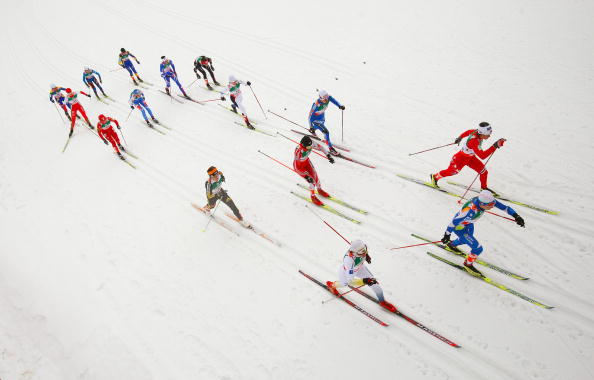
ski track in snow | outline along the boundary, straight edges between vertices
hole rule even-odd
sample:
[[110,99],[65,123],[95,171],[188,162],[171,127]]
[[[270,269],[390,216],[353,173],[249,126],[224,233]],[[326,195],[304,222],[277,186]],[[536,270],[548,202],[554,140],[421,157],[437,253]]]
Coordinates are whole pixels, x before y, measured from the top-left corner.
[[[339,2],[316,3],[326,25],[311,20],[311,5],[266,2],[197,5],[186,0],[164,5],[148,1],[136,5],[107,0],[84,4],[84,13],[106,22],[99,30],[87,17],[67,17],[67,24],[48,23],[83,11],[77,2],[54,4],[31,0],[13,4],[3,15],[6,32],[0,37],[6,58],[1,64],[6,77],[0,151],[1,268],[0,379],[252,379],[355,378],[458,379],[588,379],[594,375],[594,310],[592,278],[592,194],[592,137],[592,53],[574,56],[583,41],[592,40],[594,29],[582,15],[592,14],[592,5],[573,3],[557,10],[553,3],[538,7],[525,1],[508,9],[468,2],[455,13],[445,5],[380,2],[365,9]],[[456,350],[353,293],[347,297],[391,326],[380,328],[337,299],[322,305],[331,295],[298,274],[299,268],[321,280],[334,278],[347,245],[288,192],[307,193],[296,186],[298,176],[256,152],[260,149],[290,166],[295,145],[283,138],[253,133],[232,123],[240,118],[213,105],[179,104],[159,93],[158,59],[163,53],[173,59],[185,87],[193,80],[192,61],[200,53],[213,57],[219,83],[232,73],[252,84],[264,106],[304,126],[317,88],[325,88],[348,107],[344,115],[347,155],[378,166],[371,169],[339,159],[332,165],[318,157],[312,158],[325,188],[334,195],[369,211],[367,216],[327,202],[363,223],[359,226],[319,209],[314,210],[347,238],[367,240],[373,260],[370,269],[382,284],[387,298],[408,315],[463,347]],[[530,277],[522,282],[485,268],[489,277],[555,308],[546,311],[427,257],[426,250],[451,259],[451,255],[430,245],[394,251],[389,248],[417,243],[411,232],[438,239],[459,207],[454,198],[396,177],[401,172],[427,181],[429,173],[446,168],[454,147],[410,157],[407,153],[447,141],[479,122],[493,119],[494,139],[507,136],[508,141],[489,164],[490,185],[515,198],[561,211],[556,217],[513,205],[526,220],[526,229],[490,215],[478,222],[476,235],[485,248],[484,259]],[[108,105],[83,96],[79,97],[94,125],[100,112],[119,119],[138,170],[126,166],[80,122],[65,153],[60,153],[69,129],[46,101],[49,82],[84,90],[79,73],[86,64],[101,72],[105,89],[117,102]],[[189,205],[204,204],[205,169],[214,164],[228,177],[225,187],[247,219],[284,244],[280,249],[223,215],[225,205],[216,214],[241,235],[238,238],[213,222],[202,232],[209,219]],[[138,110],[128,116],[127,98],[133,87],[125,70],[114,71],[120,46],[130,49],[139,59],[138,72],[155,86],[143,90],[154,115],[173,130],[157,126],[165,135],[148,130]],[[295,126],[267,113],[267,121],[246,85],[243,102],[259,127],[299,139],[290,130]],[[336,144],[340,142],[340,111],[330,105],[326,118]],[[188,92],[195,99],[210,99],[217,95],[196,84]],[[554,18],[567,29],[556,35],[542,28]],[[476,12],[492,11],[491,22],[478,28]],[[470,184],[475,173],[466,168],[453,181]],[[526,27],[515,23],[525,14],[536,14]],[[362,357],[360,365],[344,365],[354,355]],[[481,30],[480,39],[464,34],[465,30]],[[545,50],[540,40],[552,40]]]

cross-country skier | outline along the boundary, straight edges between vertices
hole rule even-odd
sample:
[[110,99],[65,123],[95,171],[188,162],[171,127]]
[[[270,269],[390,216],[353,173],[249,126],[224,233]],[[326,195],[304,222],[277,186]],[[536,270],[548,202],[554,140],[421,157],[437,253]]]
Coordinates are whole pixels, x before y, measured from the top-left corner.
[[[457,212],[453,219],[447,227],[443,237],[441,240],[450,249],[457,252],[461,252],[455,247],[466,244],[472,249],[464,261],[464,267],[470,274],[477,275],[482,275],[473,265],[483,250],[483,248],[473,235],[474,233],[474,223],[482,216],[484,212],[495,207],[506,212],[515,219],[515,221],[519,226],[524,227],[525,223],[522,217],[518,215],[514,209],[496,200],[493,195],[489,190],[482,190],[478,196],[472,198],[463,205],[461,210]],[[458,238],[452,241],[450,239],[452,231],[456,234]]]
[[139,85],[138,84],[134,77],[135,74],[137,81],[143,82],[136,70],[130,58],[130,57],[134,59],[138,65],[140,63],[136,57],[124,48],[121,48],[120,51],[118,64],[126,69],[128,72],[135,85]]
[[158,124],[158,120],[154,116],[151,109],[148,106],[146,102],[145,97],[142,91],[138,89],[134,89],[131,93],[129,101],[130,107],[132,109],[136,108],[140,110],[145,121],[149,127],[153,127],[147,117],[145,110],[148,112],[152,120],[153,121]]
[[324,134],[325,140],[328,145],[330,152],[334,155],[338,155],[338,153],[331,144],[329,131],[325,125],[325,112],[330,102],[331,102],[341,110],[345,110],[345,106],[340,104],[336,99],[331,96],[324,90],[320,90],[318,99],[313,103],[309,113],[310,132],[315,135],[315,130],[320,130]]
[[50,86],[51,90],[50,91],[49,99],[52,103],[56,103],[57,102],[64,112],[70,121],[70,115],[68,111],[70,107],[70,105],[64,103],[66,99],[65,95],[60,91],[65,91],[66,89],[62,87],[60,87],[52,83]]
[[162,76],[166,83],[166,90],[167,94],[171,96],[170,89],[170,80],[172,79],[177,85],[182,93],[184,97],[189,97],[188,96],[179,81],[175,67],[172,61],[168,59],[164,56],[161,57],[162,61],[160,67],[161,76]]
[[80,112],[91,129],[94,129],[93,125],[90,122],[84,109],[77,98],[79,93],[86,96],[90,98],[92,96],[82,91],[78,91],[74,92],[70,88],[66,88],[65,92],[67,97],[67,102],[71,109],[71,127],[70,131],[69,136],[72,136],[76,119],[77,113]]
[[339,276],[339,281],[327,281],[326,284],[329,290],[339,297],[340,294],[337,288],[349,285],[353,287],[359,287],[367,284],[374,291],[381,306],[392,312],[396,312],[396,307],[385,300],[382,289],[373,275],[365,265],[365,262],[371,264],[371,259],[368,253],[367,245],[361,240],[354,240],[346,254],[344,255],[342,264],[338,272]]
[[249,129],[254,129],[249,120],[247,114],[246,110],[242,103],[243,99],[242,93],[240,87],[241,84],[251,85],[250,81],[245,82],[241,80],[239,80],[234,76],[230,74],[229,79],[228,88],[226,92],[230,95],[232,111],[236,113],[238,107],[243,117],[244,121],[246,125]]
[[215,167],[211,166],[206,170],[209,177],[205,184],[207,201],[209,202],[203,208],[208,214],[216,206],[216,202],[220,200],[230,208],[235,216],[244,227],[249,228],[250,224],[244,220],[241,214],[232,199],[222,187],[222,184],[225,180],[224,174]]
[[480,176],[481,189],[486,189],[492,191],[496,196],[498,195],[487,187],[488,172],[483,163],[480,159],[484,160],[494,153],[496,149],[502,147],[507,140],[503,138],[498,139],[491,147],[483,151],[481,147],[483,141],[488,139],[492,132],[492,127],[486,122],[481,122],[478,128],[465,131],[461,135],[456,138],[455,142],[459,144],[463,138],[468,137],[463,143],[461,149],[452,158],[449,167],[435,174],[430,175],[431,182],[433,186],[438,187],[438,181],[442,178],[458,174],[463,167],[468,166],[478,173]]
[[213,89],[209,83],[206,72],[203,70],[205,69],[209,72],[214,84],[216,85],[220,85],[216,80],[214,74],[214,69],[211,58],[201,55],[195,59],[194,64],[194,71],[197,77],[197,80],[201,78],[197,71],[199,71],[203,75],[206,86],[211,90]]
[[[82,77],[83,82],[86,86],[91,88],[98,99],[100,99],[99,95],[98,95],[96,87],[98,87],[103,95],[103,96],[107,97],[103,89],[100,84],[102,80],[100,73],[88,67],[85,67],[83,72]],[[98,76],[99,81],[100,82],[96,81]]]
[[317,173],[309,158],[311,152],[314,147],[314,145],[325,153],[330,163],[334,163],[334,159],[330,154],[328,150],[324,144],[320,144],[311,139],[309,136],[304,136],[301,140],[300,144],[295,148],[294,155],[293,166],[294,170],[308,182],[311,194],[311,199],[313,203],[319,206],[324,204],[316,197],[315,192],[317,188],[317,193],[326,198],[330,196],[327,192],[322,189]]
[[106,116],[102,114],[98,116],[99,121],[97,124],[97,131],[99,136],[107,146],[109,141],[114,149],[115,153],[119,156],[120,159],[124,160],[124,158],[120,151],[120,150],[125,151],[124,147],[121,144],[118,136],[111,124],[113,121],[116,125],[117,129],[120,129],[120,126],[117,120]]

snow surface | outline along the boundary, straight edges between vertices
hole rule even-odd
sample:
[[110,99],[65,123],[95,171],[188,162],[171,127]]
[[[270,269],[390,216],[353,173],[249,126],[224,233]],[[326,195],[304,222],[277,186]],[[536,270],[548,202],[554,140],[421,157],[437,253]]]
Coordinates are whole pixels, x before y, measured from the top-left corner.
[[[593,1],[377,1],[373,2],[183,1],[25,1],[3,2],[1,123],[0,136],[0,379],[359,379],[594,379],[593,177]],[[318,214],[349,239],[367,240],[373,260],[370,268],[383,286],[386,296],[404,312],[463,346],[456,350],[356,294],[349,298],[391,325],[383,328],[338,300],[322,304],[331,295],[298,274],[299,268],[322,280],[334,279],[347,245],[289,193],[302,179],[257,152],[261,150],[290,165],[294,144],[281,137],[273,138],[236,126],[237,117],[215,105],[177,104],[160,94],[159,57],[164,54],[173,59],[185,86],[193,80],[192,61],[200,53],[213,57],[218,81],[225,82],[229,73],[250,81],[263,106],[303,125],[317,89],[322,87],[344,104],[344,144],[352,147],[352,156],[379,166],[373,170],[338,159],[334,166],[318,157],[312,158],[327,191],[370,211],[359,226],[318,209]],[[427,257],[426,250],[448,257],[437,248],[418,247],[393,251],[388,248],[417,243],[410,233],[422,233],[438,240],[458,207],[455,199],[398,178],[396,172],[426,179],[430,173],[447,166],[455,146],[410,157],[408,153],[444,144],[484,119],[494,126],[493,140],[504,136],[508,141],[489,163],[491,186],[518,199],[561,211],[557,217],[514,205],[526,221],[526,229],[488,215],[477,224],[477,236],[485,247],[482,258],[531,277],[523,283],[485,268],[490,277],[556,308],[544,310]],[[68,131],[47,99],[50,82],[82,90],[81,73],[86,64],[101,72],[106,90],[119,102],[108,106],[86,97],[81,101],[95,123],[100,112],[122,120],[127,146],[140,157],[137,171],[122,163],[88,130],[78,127],[65,154],[60,153]],[[214,223],[202,232],[208,219],[189,206],[191,202],[204,203],[205,169],[214,164],[226,174],[226,188],[248,220],[284,243],[281,249],[234,223],[240,239]],[[156,85],[145,93],[156,116],[175,129],[163,136],[144,127],[137,111],[125,122],[129,109],[125,103],[133,87],[125,71],[113,71],[122,45],[140,58],[139,73]],[[245,106],[261,128],[297,138],[290,124],[269,114],[266,121],[249,89],[244,87]],[[330,105],[326,119],[335,142],[340,143],[340,111]],[[198,99],[208,99],[214,94],[194,85],[189,92]],[[466,168],[455,180],[470,184],[475,173]]]

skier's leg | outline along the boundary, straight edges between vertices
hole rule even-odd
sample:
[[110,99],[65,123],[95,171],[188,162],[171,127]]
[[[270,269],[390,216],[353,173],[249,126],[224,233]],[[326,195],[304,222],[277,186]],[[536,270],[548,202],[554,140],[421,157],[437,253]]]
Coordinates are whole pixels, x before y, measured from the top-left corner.
[[118,154],[119,156],[120,152],[120,151],[118,147],[118,144],[115,139],[112,133],[109,133],[106,137],[106,138],[111,144],[117,155]]
[[221,200],[230,208],[237,219],[242,220],[243,218],[241,214],[231,198],[226,193],[222,196]]
[[437,181],[444,177],[452,176],[458,174],[463,167],[466,166],[467,158],[456,153],[452,158],[450,162],[449,167],[441,171],[434,175],[435,180]]
[[80,106],[80,112],[84,118],[88,125],[92,127],[90,122],[87,116],[86,112],[82,106]]
[[105,96],[107,96],[104,91],[101,85],[99,85],[101,84],[96,82],[97,87],[100,89],[101,93]]
[[187,97],[187,95],[184,89],[178,79],[176,75],[174,78],[173,78],[178,87],[182,93],[183,95]]
[[245,108],[242,103],[243,98],[242,94],[239,94],[239,96],[236,96],[235,99],[235,103],[239,109],[241,113],[247,117],[247,112]]
[[145,121],[148,121],[148,118],[147,118],[145,110],[143,106],[140,105],[143,103],[139,104],[138,103],[137,108],[140,110]]
[[94,81],[89,81],[88,83],[90,87],[93,91],[96,97],[99,98],[96,88],[93,82]]
[[483,189],[487,188],[487,184],[488,172],[485,166],[480,159],[479,160],[476,156],[472,156],[467,165],[478,173],[480,178],[481,188]]
[[236,98],[235,95],[230,95],[231,105],[233,112],[237,113],[237,110],[238,106],[236,102]]
[[[218,83],[217,82],[216,80],[213,72],[210,68],[211,67],[208,67],[205,69],[209,72],[212,79],[214,83]],[[206,78],[206,75],[205,76]]]
[[146,103],[147,102],[143,102],[142,105],[145,109],[146,107],[147,112],[149,113],[150,117],[154,119],[154,116],[151,109],[150,109]]

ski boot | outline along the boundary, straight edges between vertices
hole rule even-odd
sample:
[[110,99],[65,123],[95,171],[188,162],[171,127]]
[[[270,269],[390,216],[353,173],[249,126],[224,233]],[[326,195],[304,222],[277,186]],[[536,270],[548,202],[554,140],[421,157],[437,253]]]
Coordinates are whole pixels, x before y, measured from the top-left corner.
[[396,307],[392,304],[384,300],[379,303],[379,305],[383,307],[389,311],[391,312],[395,312],[397,311]]
[[154,128],[154,126],[149,122],[151,121],[146,120],[146,122],[149,128]]
[[253,130],[255,130],[255,126],[254,128],[246,117],[246,119],[245,122],[248,129]]
[[446,244],[446,248],[451,251],[457,253],[463,254],[463,252],[455,246],[453,245],[451,241]]
[[65,114],[69,121],[71,121],[71,116],[67,113],[65,111]]
[[340,296],[340,294],[338,290],[337,290],[333,281],[328,281],[327,280],[326,285],[329,291],[333,293],[334,295],[339,296]]
[[464,269],[470,274],[474,276],[481,277],[483,277],[483,275],[479,270],[474,267],[473,263],[469,263],[466,259],[463,264]]
[[231,104],[232,112],[236,113],[237,115],[237,107],[233,104]]
[[430,174],[430,182],[433,187],[437,188],[439,187],[437,181],[438,183],[438,179],[436,179],[434,174]]
[[206,87],[210,90],[214,90],[212,86],[207,82],[206,83]]
[[249,229],[251,228],[251,224],[243,219],[240,219],[239,222],[242,226]]
[[317,191],[318,193],[318,194],[322,196],[322,197],[329,198],[330,196],[326,191],[320,188],[319,187]]
[[221,84],[215,80],[214,79],[213,83],[218,86],[221,86]]
[[121,145],[123,144],[118,144],[119,149],[125,152],[126,152],[125,148]]
[[137,74],[137,78],[139,82],[145,82],[140,78]]
[[315,195],[316,194],[312,194],[311,197],[311,199],[312,203],[313,203],[318,206],[322,206],[325,204],[321,202]]
[[132,77],[132,78],[134,85],[138,86],[138,82]]
[[87,125],[88,125],[90,129],[94,130],[94,126],[87,120]]
[[334,147],[330,147],[329,150],[332,155],[336,156],[340,155],[339,154],[335,148]]
[[165,88],[167,95],[171,96],[169,87],[167,87]]
[[204,213],[208,216],[211,216],[211,210],[213,207],[208,204],[206,204],[202,209]]
[[315,130],[313,128],[309,128],[309,132],[313,135],[315,136]]
[[159,124],[159,121],[153,116],[151,116],[152,121],[156,123],[157,124]]
[[121,160],[125,160],[124,156],[120,153],[122,152],[118,152],[117,154]]

